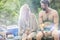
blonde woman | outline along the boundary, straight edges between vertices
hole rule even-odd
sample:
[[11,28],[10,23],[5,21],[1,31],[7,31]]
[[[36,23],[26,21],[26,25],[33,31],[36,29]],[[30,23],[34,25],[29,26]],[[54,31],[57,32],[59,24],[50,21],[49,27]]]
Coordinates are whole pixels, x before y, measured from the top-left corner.
[[36,35],[37,28],[37,24],[35,15],[32,13],[31,12],[31,11],[28,4],[25,4],[21,7],[20,12],[19,22],[20,32],[19,30],[21,37],[22,35],[22,40],[24,40],[29,39],[27,40],[32,40],[32,38],[36,36],[35,33]]

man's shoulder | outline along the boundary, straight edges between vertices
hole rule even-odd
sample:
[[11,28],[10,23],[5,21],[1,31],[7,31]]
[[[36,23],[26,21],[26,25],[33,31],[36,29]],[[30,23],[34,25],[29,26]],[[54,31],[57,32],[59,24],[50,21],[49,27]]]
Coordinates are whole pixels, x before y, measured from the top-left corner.
[[44,11],[42,9],[39,13],[39,15],[43,15]]
[[52,12],[55,14],[58,13],[57,10],[53,9],[52,8]]
[[58,15],[58,14],[57,10],[53,9],[52,11],[53,15]]

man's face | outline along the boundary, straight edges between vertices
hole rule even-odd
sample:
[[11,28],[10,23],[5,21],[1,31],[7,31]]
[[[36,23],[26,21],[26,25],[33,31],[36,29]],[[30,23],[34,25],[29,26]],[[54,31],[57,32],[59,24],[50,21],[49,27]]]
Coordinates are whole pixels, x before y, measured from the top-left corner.
[[42,3],[41,4],[41,8],[44,10],[46,10],[47,6],[46,4]]

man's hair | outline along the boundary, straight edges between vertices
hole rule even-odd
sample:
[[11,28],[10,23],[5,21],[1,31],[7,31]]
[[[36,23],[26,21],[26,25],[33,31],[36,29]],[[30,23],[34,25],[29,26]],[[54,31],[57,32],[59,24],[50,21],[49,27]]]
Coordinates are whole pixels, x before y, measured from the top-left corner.
[[43,3],[48,5],[48,7],[50,3],[49,0],[41,0],[40,3]]

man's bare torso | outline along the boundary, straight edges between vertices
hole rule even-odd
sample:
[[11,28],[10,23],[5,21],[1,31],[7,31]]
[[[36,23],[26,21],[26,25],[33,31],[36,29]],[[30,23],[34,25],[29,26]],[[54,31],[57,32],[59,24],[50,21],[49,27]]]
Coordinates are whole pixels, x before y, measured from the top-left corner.
[[[40,23],[46,23],[47,24],[51,23],[51,22],[55,24],[55,23],[58,24],[58,20],[59,18],[58,18],[58,14],[56,10],[49,8],[50,9],[48,13],[46,13],[46,11],[42,11],[39,13],[39,21]],[[47,20],[47,21],[46,20]],[[46,21],[46,22],[45,22]],[[48,22],[49,21],[49,22]]]

